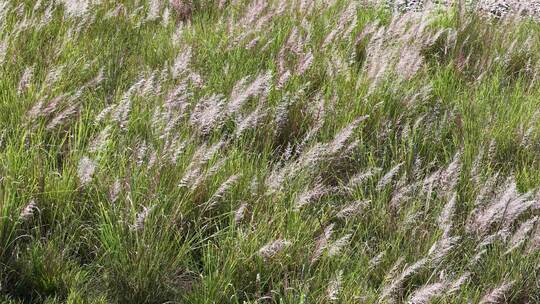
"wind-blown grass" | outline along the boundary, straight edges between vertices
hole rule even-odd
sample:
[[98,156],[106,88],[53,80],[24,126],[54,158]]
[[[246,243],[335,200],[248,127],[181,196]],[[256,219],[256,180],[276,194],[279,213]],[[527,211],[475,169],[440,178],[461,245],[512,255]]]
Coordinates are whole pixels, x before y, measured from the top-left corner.
[[540,55],[540,27],[533,18],[510,14],[500,19],[462,5],[434,6],[419,11],[397,12],[376,4],[336,0],[316,1],[149,1],[66,0],[60,1],[0,1],[0,280],[0,299],[6,303],[425,303],[519,303],[540,301],[537,285],[540,232],[538,220],[540,173],[538,118]]

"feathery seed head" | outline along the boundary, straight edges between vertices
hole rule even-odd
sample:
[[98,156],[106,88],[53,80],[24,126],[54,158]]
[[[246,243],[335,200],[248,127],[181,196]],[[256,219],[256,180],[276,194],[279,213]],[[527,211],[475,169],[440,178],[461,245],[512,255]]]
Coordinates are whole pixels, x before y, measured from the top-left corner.
[[330,281],[326,291],[327,297],[329,301],[333,302],[339,300],[338,296],[341,289],[342,282],[343,272],[342,270],[339,270],[336,274],[334,278]]
[[352,203],[348,205],[342,209],[337,213],[336,217],[340,219],[348,219],[361,213],[368,205],[371,201],[372,200],[361,200]]
[[349,242],[352,235],[353,234],[347,234],[334,242],[329,246],[328,250],[328,254],[330,257],[338,255],[342,250]]
[[247,207],[247,203],[242,203],[239,208],[235,211],[234,221],[236,224],[240,223],[243,219],[245,215]]
[[33,215],[36,209],[37,210],[38,210],[37,205],[33,199],[29,201],[29,203],[23,209],[20,213],[19,217],[22,221],[26,221],[30,219]]
[[82,186],[84,186],[91,182],[95,170],[97,165],[96,165],[95,161],[94,161],[87,157],[84,157],[79,161],[77,173]]
[[135,221],[133,225],[130,225],[130,229],[133,231],[138,231],[143,229],[146,220],[151,211],[156,207],[154,206],[150,206],[152,207],[143,207],[143,210],[136,215],[136,217]]
[[432,303],[433,299],[442,295],[447,287],[446,282],[438,282],[431,284],[425,285],[414,291],[407,302],[413,304],[427,304]]
[[515,282],[513,281],[504,281],[501,283],[496,287],[488,291],[482,298],[479,303],[480,304],[491,304],[506,303],[507,299],[508,292],[510,291],[513,286]]
[[283,250],[293,244],[289,241],[284,239],[278,239],[273,241],[272,241],[267,244],[261,248],[258,252],[259,256],[260,256],[266,260],[270,259],[274,257]]
[[112,203],[116,202],[122,190],[122,186],[119,179],[116,179],[109,191],[109,198]]
[[381,190],[391,182],[396,174],[398,173],[400,169],[403,164],[403,162],[398,164],[389,170],[379,181],[376,188],[379,192]]
[[329,224],[324,230],[322,234],[317,237],[316,242],[315,249],[313,253],[311,258],[311,262],[312,264],[316,262],[321,256],[323,252],[327,247],[328,242],[331,237],[333,230],[334,224]]

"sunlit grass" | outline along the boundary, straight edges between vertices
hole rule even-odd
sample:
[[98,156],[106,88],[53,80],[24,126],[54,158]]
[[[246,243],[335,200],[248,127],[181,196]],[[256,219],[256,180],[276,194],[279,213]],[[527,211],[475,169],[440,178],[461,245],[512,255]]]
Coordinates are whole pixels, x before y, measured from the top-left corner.
[[538,123],[540,31],[538,24],[527,18],[493,18],[483,12],[450,8],[394,14],[387,8],[346,1],[170,1],[61,1],[5,1],[0,3],[0,301],[4,303],[394,303],[537,302],[539,227],[537,223],[540,176]]

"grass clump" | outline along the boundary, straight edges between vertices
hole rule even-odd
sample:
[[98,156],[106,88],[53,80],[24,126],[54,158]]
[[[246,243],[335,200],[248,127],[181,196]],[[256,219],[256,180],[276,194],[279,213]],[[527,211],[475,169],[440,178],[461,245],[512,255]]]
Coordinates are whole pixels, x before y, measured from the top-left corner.
[[540,301],[536,286],[540,231],[538,220],[539,153],[538,124],[540,29],[535,20],[525,16],[495,17],[459,6],[439,6],[413,11],[394,11],[376,4],[344,1],[111,1],[62,0],[54,2],[0,1],[0,283],[0,300],[4,303],[426,303],[519,303]]

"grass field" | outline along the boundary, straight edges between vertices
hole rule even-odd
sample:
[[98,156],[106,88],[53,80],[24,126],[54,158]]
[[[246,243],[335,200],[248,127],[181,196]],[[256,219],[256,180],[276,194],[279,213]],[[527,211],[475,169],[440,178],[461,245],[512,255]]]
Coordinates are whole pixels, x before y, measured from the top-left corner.
[[0,2],[0,303],[538,303],[540,299],[540,140],[540,26],[532,18],[509,16],[501,19],[457,5],[401,14],[372,3],[337,0],[201,0],[190,3],[177,1],[45,0],[4,0]]

